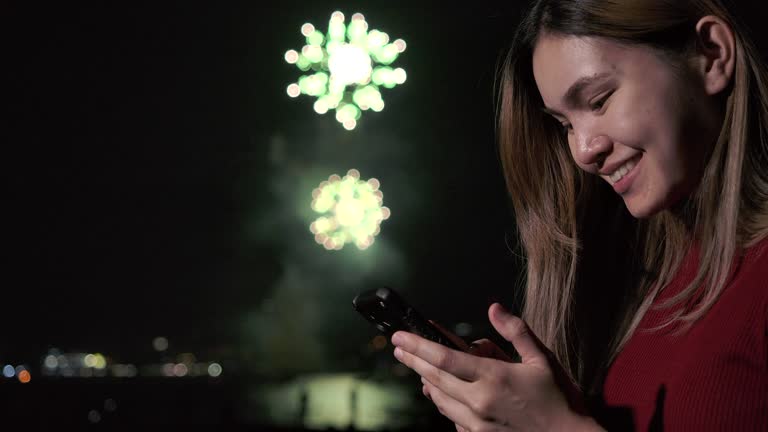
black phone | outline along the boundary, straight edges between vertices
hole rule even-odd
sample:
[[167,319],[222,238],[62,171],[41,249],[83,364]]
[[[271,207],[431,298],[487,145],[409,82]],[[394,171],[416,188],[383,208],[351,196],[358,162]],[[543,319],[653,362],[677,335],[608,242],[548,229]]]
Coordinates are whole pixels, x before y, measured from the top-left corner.
[[374,326],[389,337],[397,331],[401,330],[410,332],[455,350],[464,351],[464,350],[442,334],[432,323],[427,320],[414,308],[410,305],[393,289],[385,287],[360,292],[352,301],[354,307],[361,315],[374,324]]

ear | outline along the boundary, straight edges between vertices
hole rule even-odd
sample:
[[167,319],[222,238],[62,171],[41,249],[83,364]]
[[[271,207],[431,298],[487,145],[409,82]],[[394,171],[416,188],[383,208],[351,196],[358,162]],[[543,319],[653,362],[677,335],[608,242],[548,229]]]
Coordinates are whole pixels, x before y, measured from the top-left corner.
[[707,94],[712,95],[718,94],[727,88],[733,79],[735,69],[736,55],[735,37],[732,28],[722,19],[711,14],[700,19],[696,25],[697,45],[697,71],[701,76]]

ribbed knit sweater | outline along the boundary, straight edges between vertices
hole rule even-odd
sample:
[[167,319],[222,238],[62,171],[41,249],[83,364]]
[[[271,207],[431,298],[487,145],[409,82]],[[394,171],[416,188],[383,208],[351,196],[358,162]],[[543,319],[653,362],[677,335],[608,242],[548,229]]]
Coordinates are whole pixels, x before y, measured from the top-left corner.
[[[603,399],[607,409],[601,422],[610,429],[630,429],[634,424],[634,430],[695,431],[768,431],[768,239],[763,239],[734,262],[731,282],[707,314],[683,335],[673,335],[675,327],[651,333],[646,330],[662,323],[671,310],[648,310],[637,330],[609,368],[603,387]],[[698,266],[698,250],[694,247],[688,254],[675,278],[653,303],[658,303],[681,291],[695,277]]]

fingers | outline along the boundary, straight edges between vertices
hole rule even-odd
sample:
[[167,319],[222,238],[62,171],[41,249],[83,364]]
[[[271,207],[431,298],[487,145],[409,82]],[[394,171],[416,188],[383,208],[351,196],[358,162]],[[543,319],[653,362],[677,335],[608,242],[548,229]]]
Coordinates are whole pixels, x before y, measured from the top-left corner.
[[493,326],[500,335],[513,344],[515,348],[520,355],[523,363],[530,364],[539,364],[549,369],[549,361],[547,355],[547,350],[534,334],[530,330],[525,322],[520,318],[510,314],[498,303],[493,303],[489,309],[489,318]]
[[[400,348],[406,360],[413,364],[405,363],[424,377],[426,372],[431,381],[437,383],[431,379],[439,379],[437,369],[441,372],[446,372],[456,378],[469,382],[474,382],[479,378],[483,370],[489,360],[451,349],[407,332],[399,331],[392,336],[392,344]],[[410,359],[414,356],[418,361]]]
[[458,401],[442,391],[427,380],[422,379],[422,381],[432,396],[432,400],[435,404],[440,412],[442,414],[456,424],[457,430],[478,431],[505,431],[509,429],[494,424],[481,418],[476,414],[465,404]]
[[[436,386],[440,387],[444,392],[450,395],[455,399],[459,399],[463,402],[466,402],[466,396],[468,392],[470,383],[459,378],[446,371],[432,365],[423,359],[398,347],[395,350],[395,355],[399,361]],[[430,392],[431,397],[435,396]]]

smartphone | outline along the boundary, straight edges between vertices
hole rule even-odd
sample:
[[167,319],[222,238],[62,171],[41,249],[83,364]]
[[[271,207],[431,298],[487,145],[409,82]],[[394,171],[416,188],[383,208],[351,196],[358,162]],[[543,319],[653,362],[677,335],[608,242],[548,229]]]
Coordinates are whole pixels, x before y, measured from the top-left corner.
[[432,341],[453,349],[461,351],[465,350],[443,335],[431,322],[427,320],[414,308],[410,305],[393,289],[385,287],[360,292],[352,301],[354,307],[361,315],[374,324],[374,326],[389,337],[397,331],[401,330],[410,332]]

